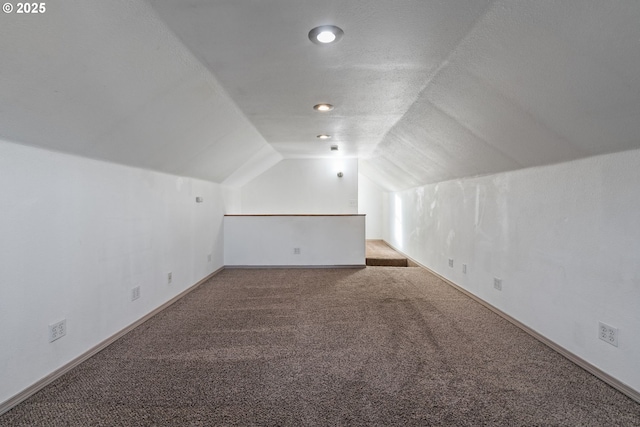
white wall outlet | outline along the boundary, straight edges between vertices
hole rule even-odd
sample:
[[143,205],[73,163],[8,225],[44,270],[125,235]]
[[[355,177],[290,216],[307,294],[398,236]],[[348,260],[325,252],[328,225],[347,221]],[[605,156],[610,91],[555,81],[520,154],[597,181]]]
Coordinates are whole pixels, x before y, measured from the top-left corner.
[[462,264],[462,273],[465,274],[467,273],[467,266],[466,264]]
[[454,264],[454,260],[450,258],[448,260],[448,264],[450,268],[453,268]]
[[49,342],[52,342],[66,335],[67,330],[66,323],[66,318],[56,323],[49,325]]
[[172,283],[172,272],[169,272],[167,275],[167,283],[170,284]]
[[131,301],[134,301],[140,298],[140,286],[137,286],[132,289],[131,297]]
[[300,255],[301,253],[301,248],[293,248],[293,253],[296,255]]
[[494,288],[499,291],[502,291],[502,279],[498,278],[494,278]]
[[618,348],[618,329],[606,324],[599,322],[599,338],[604,341]]
[[349,206],[352,207],[358,207],[358,200],[356,199],[350,199],[349,202]]

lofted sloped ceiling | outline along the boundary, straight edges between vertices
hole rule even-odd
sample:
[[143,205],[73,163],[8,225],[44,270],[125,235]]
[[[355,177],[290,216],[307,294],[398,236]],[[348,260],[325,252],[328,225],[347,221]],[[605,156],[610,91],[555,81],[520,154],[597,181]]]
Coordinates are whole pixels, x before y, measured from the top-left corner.
[[[37,16],[0,15],[0,138],[112,161],[240,185],[282,158],[334,157],[328,146],[339,144],[338,155],[360,158],[361,171],[390,191],[446,180],[559,162],[640,147],[640,2],[636,0],[267,0],[67,0],[47,4],[47,13]],[[344,38],[334,45],[321,46],[311,43],[306,35],[314,26],[333,24],[344,29]],[[313,104],[328,102],[336,108],[327,114],[313,111]],[[327,142],[315,138],[323,132],[334,136]]]
[[[360,157],[362,171],[388,189],[398,189],[450,179],[560,162],[587,156],[640,147],[640,3],[636,0],[611,1],[591,0],[517,0],[493,1],[471,0],[371,0],[315,1],[285,0],[257,1],[151,0],[165,22],[215,75],[259,132],[284,158],[329,156],[328,145],[336,142],[344,155]],[[308,30],[321,24],[334,24],[345,30],[344,38],[333,46],[316,46],[307,39]],[[322,116],[310,108],[318,102],[330,102],[337,108]],[[314,137],[321,132],[333,134],[331,142],[319,142]]]
[[138,167],[221,182],[228,178],[258,153],[269,165],[281,158],[242,113],[215,78],[170,31],[145,1],[64,0],[45,3],[46,11],[40,14],[0,13],[0,139]]

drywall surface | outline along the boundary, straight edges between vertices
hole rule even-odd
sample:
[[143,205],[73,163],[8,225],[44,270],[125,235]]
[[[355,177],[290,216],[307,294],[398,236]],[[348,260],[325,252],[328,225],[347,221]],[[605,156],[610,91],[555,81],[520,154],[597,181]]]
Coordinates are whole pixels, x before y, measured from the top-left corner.
[[[0,330],[0,402],[4,402],[166,302],[223,265],[222,194],[218,184],[98,161],[0,141],[0,322],[3,326]],[[64,319],[67,323],[67,335],[51,343],[48,339],[48,325]],[[132,302],[132,289],[140,285],[140,298]],[[167,275],[172,272],[172,283],[168,284]],[[202,203],[195,203],[195,197],[202,197]]]
[[241,214],[241,190],[239,187],[235,187],[226,185],[222,185],[221,187],[223,202],[224,200],[225,213],[230,214]]
[[[640,149],[560,164],[476,178],[449,181],[389,194],[386,198],[384,239],[403,252],[636,390],[640,390],[640,232]],[[619,346],[615,347],[598,339],[598,321],[619,329]],[[502,279],[502,292],[494,288],[494,278]],[[462,264],[467,264],[467,274],[462,273]],[[449,267],[448,259],[453,259],[453,268]]]
[[225,265],[231,266],[365,266],[365,220],[363,215],[317,216],[289,216],[225,216],[224,221],[224,253]]
[[382,228],[382,217],[383,195],[383,189],[365,175],[359,173],[358,178],[358,213],[366,215],[366,239],[383,239]]
[[224,185],[236,187],[241,187],[272,167],[283,159],[282,155],[273,149],[270,145],[266,144],[265,146],[253,155],[250,159],[237,169],[221,183]]
[[[8,140],[117,163],[220,182],[226,179],[260,152],[273,150],[240,110],[215,77],[159,18],[149,2],[138,0],[124,2],[67,0],[46,8],[46,13],[25,15],[0,13],[0,51],[2,55],[2,78],[0,82],[0,138]],[[252,174],[245,166],[244,174]]]
[[[357,159],[346,159],[337,157],[333,159],[284,159],[242,187],[241,205],[242,213],[251,214],[355,214],[359,211],[357,206],[358,192],[358,178]],[[337,175],[338,171],[344,173],[340,179]]]

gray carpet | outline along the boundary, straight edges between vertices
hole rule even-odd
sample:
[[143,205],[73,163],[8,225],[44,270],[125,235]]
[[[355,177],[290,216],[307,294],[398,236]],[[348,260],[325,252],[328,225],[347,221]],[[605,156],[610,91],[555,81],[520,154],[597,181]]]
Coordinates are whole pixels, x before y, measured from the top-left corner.
[[640,426],[640,406],[512,325],[420,268],[374,268],[340,269],[227,270],[0,418],[1,426],[357,426],[361,425],[420,426]]

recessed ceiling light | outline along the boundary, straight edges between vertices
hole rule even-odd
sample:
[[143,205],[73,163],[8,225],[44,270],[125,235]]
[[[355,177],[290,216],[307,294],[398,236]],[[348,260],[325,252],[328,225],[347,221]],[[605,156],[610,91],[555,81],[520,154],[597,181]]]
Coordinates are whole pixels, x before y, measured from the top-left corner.
[[313,106],[314,110],[322,112],[325,112],[330,111],[334,108],[333,105],[329,104],[318,104]]
[[316,44],[331,44],[339,41],[342,37],[344,33],[343,30],[338,27],[331,25],[327,25],[314,28],[310,31],[308,36],[311,41]]
[[317,138],[325,140],[325,139],[329,139],[333,137],[332,136],[327,134],[319,134],[321,135],[317,135]]

